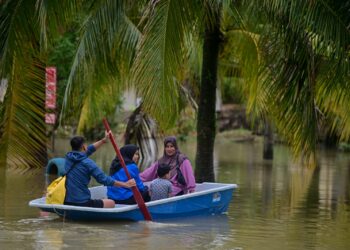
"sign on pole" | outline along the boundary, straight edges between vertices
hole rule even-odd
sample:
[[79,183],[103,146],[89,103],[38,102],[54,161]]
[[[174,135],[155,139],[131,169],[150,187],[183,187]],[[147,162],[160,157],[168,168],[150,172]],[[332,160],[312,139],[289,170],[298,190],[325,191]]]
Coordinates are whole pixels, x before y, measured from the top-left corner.
[[48,124],[55,124],[56,120],[56,114],[52,113],[46,113],[45,116],[45,123]]
[[45,105],[46,109],[55,109],[56,107],[56,78],[57,80],[56,73],[56,67],[47,67],[46,70],[46,92]]
[[[46,91],[45,105],[47,112],[45,116],[45,122],[48,124],[55,124],[56,120],[56,116],[55,113],[52,113],[53,111],[56,107],[56,82],[57,78],[56,71],[56,67],[47,67],[46,70]],[[50,113],[49,109],[50,110],[52,111]]]

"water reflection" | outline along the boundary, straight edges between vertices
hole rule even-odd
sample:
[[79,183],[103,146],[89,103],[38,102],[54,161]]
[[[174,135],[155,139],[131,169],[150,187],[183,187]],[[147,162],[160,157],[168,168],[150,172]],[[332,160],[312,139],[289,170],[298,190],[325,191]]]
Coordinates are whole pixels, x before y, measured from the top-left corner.
[[24,219],[5,226],[4,234],[0,235],[1,247],[7,247],[16,248],[20,247],[36,249],[51,249],[74,248],[100,249],[120,247],[131,249],[211,249],[224,246],[231,237],[228,219],[226,215],[214,216],[204,218],[198,217],[183,219],[175,221],[151,222],[146,222],[134,223],[130,222],[96,223],[85,223],[63,222],[52,217],[37,219]]
[[272,178],[273,162],[271,161],[264,161],[262,165],[263,170],[262,177],[262,212],[265,216],[266,215],[271,211],[272,201],[272,195],[273,187]]

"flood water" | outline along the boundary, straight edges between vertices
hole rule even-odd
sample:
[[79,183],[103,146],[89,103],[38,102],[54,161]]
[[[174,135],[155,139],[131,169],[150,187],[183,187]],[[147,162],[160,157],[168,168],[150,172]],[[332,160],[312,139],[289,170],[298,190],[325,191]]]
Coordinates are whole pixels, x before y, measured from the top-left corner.
[[[273,161],[262,161],[262,143],[258,142],[235,143],[228,140],[222,141],[218,139],[215,148],[215,170],[217,182],[234,183],[240,185],[235,192],[227,214],[207,217],[195,217],[157,222],[104,222],[96,223],[64,221],[56,216],[40,213],[38,209],[29,207],[28,201],[42,196],[46,183],[43,169],[20,175],[16,169],[0,173],[0,249],[104,249],[108,248],[121,249],[227,249],[244,250],[257,249],[261,250],[318,249],[350,249],[350,153],[321,150],[318,158],[320,166],[317,170],[303,168],[292,162],[290,154],[285,146],[279,145],[275,146],[275,157]],[[113,156],[113,149],[111,145],[106,145],[92,157],[106,170]],[[181,149],[194,161],[195,143],[180,144]],[[69,141],[63,141],[56,145],[57,155],[63,156]]]

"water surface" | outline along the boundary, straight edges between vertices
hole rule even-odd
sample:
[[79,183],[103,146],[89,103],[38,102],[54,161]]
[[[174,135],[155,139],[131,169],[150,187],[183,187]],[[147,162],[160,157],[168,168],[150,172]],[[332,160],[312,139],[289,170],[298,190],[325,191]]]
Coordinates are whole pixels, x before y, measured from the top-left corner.
[[[217,140],[215,148],[215,170],[217,182],[230,183],[237,183],[239,187],[234,194],[227,214],[207,217],[196,217],[156,222],[108,222],[94,223],[65,221],[56,216],[41,212],[37,209],[27,206],[30,200],[41,196],[47,183],[42,169],[22,175],[13,170],[0,172],[0,249],[103,249],[107,248],[128,249],[255,249],[263,250],[286,249],[350,249],[350,156],[345,153],[322,150],[318,159],[321,168],[315,170],[301,167],[293,163],[286,147],[279,145],[275,146],[275,159],[271,161],[262,161],[262,146],[261,142],[249,143],[234,143],[227,140],[223,141]],[[108,166],[114,155],[112,145],[106,145],[93,157],[107,172]],[[180,144],[182,151],[187,153],[193,163],[195,151],[195,143]],[[58,141],[56,155],[64,156],[68,141]]]

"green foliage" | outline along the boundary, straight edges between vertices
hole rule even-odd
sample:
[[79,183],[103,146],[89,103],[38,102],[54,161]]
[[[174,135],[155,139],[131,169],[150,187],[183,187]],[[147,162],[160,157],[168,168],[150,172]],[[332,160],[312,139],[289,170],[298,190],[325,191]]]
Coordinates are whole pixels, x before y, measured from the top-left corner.
[[245,95],[244,97],[242,87],[243,83],[243,79],[242,78],[232,77],[226,77],[222,79],[221,86],[222,100],[224,104],[229,103],[239,104],[243,104],[245,100]]
[[338,145],[339,150],[346,152],[350,152],[350,143],[344,142],[339,143],[339,147]]
[[183,109],[179,118],[176,122],[176,125],[171,129],[167,130],[163,133],[177,135],[177,139],[181,141],[185,141],[196,132],[196,122],[194,110],[190,107],[186,107],[188,108]]
[[144,98],[144,110],[149,113],[158,121],[161,128],[166,129],[172,127],[177,119],[182,107],[179,107],[180,93],[181,88],[176,78],[180,73],[182,66],[186,61],[187,49],[185,45],[189,43],[186,39],[190,38],[189,35],[194,28],[196,18],[195,13],[199,12],[203,7],[199,5],[197,1],[184,1],[160,1],[152,3],[146,11],[149,14],[147,23],[142,31],[143,35],[140,41],[140,47],[133,68],[133,80],[138,86],[138,94]]
[[[343,11],[348,8],[346,2],[342,1],[295,1],[275,0],[267,2],[255,1],[246,1],[246,5],[250,5],[252,13],[257,13],[258,19],[264,22],[257,23],[259,35],[257,46],[259,69],[257,79],[250,89],[248,108],[253,109],[263,116],[267,116],[273,120],[278,131],[292,147],[295,156],[303,155],[305,160],[315,164],[316,143],[319,135],[318,127],[322,123],[330,128],[344,139],[350,135],[348,128],[350,117],[345,107],[349,105],[349,50],[348,46],[350,39],[349,29],[350,17]],[[327,118],[329,123],[325,124]]]
[[70,71],[72,62],[74,57],[76,48],[78,43],[77,32],[75,31],[67,31],[60,37],[55,41],[53,46],[48,52],[48,64],[51,65],[56,66],[59,73],[58,76],[58,80],[67,80],[69,76]]
[[56,114],[58,115],[55,127],[57,128],[59,121],[59,116],[63,102],[64,94],[66,89],[67,83],[69,76],[71,67],[74,57],[78,42],[77,24],[72,24],[68,30],[55,40],[51,48],[48,49],[48,66],[55,66],[57,69],[57,95]]
[[139,39],[140,33],[136,26],[131,20],[128,15],[138,9],[138,3],[122,1],[94,1],[92,6],[82,24],[79,44],[74,58],[67,85],[63,106],[61,121],[68,122],[74,122],[78,124],[78,131],[93,128],[96,124],[101,122],[102,118],[115,113],[115,108],[119,101],[123,90],[128,87],[128,73],[134,58],[134,54],[136,50],[136,45]]
[[4,1],[0,8],[0,31],[1,35],[0,46],[0,79],[8,79],[8,88],[5,100],[1,105],[2,113],[0,122],[2,130],[0,141],[0,161],[8,164],[12,166],[40,166],[44,164],[46,160],[46,133],[44,121],[44,106],[45,90],[44,77],[45,73],[42,54],[40,52],[40,34],[37,23],[37,18],[30,13],[35,12],[35,1],[29,1],[21,2],[15,1]]
[[[241,101],[243,95],[248,97],[248,108],[256,113],[274,120],[277,129],[291,144],[296,155],[304,154],[309,159],[315,151],[319,123],[329,118],[329,129],[346,141],[350,136],[350,114],[348,110],[350,99],[349,28],[348,1],[259,0],[234,2],[226,1],[187,1],[183,0],[137,1],[34,0],[22,1],[5,0],[0,7],[0,78],[9,79],[9,92],[4,103],[0,106],[1,138],[1,153],[4,159],[10,153],[15,162],[35,161],[45,139],[44,111],[44,69],[47,63],[46,58],[48,52],[49,63],[58,66],[58,107],[63,102],[63,121],[78,125],[78,130],[87,130],[95,126],[105,115],[113,115],[122,91],[129,87],[136,87],[138,95],[142,96],[145,110],[155,118],[163,130],[173,127],[186,105],[183,98],[182,87],[188,84],[197,96],[199,87],[202,57],[202,35],[207,23],[212,24],[214,13],[222,3],[224,9],[221,29],[223,37],[223,46],[220,52],[219,73],[222,85],[224,101],[232,100]],[[78,20],[80,33],[69,29],[73,18],[82,12],[83,20]],[[190,120],[183,122],[183,135],[189,132],[192,126]],[[74,48],[77,44],[76,37],[79,37],[77,50],[72,61]],[[62,101],[63,89],[66,95]]]

